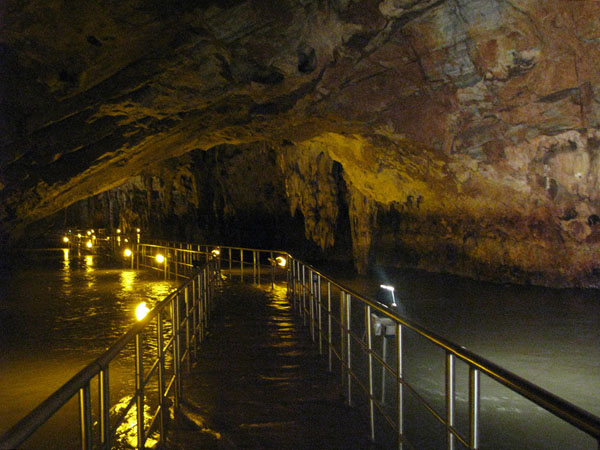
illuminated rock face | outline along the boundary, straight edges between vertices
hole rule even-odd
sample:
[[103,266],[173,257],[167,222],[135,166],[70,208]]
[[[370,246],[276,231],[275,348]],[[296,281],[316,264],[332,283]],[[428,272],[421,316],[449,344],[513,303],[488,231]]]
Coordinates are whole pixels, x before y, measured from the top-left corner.
[[[18,236],[26,226],[80,200],[128,183],[143,194],[142,172],[156,170],[160,161],[219,146],[266,145],[277,153],[277,173],[269,184],[283,186],[277,205],[256,207],[303,214],[306,237],[326,250],[335,243],[340,221],[347,215],[355,264],[362,271],[371,262],[407,265],[486,278],[555,285],[596,285],[600,277],[600,244],[599,119],[600,3],[591,1],[400,0],[260,1],[149,2],[133,1],[98,5],[9,0],[2,5],[3,28],[0,37],[2,95],[0,151],[0,219],[6,235]],[[206,207],[195,198],[176,199],[177,209],[200,235]],[[207,175],[187,174],[196,183],[209,183]]]

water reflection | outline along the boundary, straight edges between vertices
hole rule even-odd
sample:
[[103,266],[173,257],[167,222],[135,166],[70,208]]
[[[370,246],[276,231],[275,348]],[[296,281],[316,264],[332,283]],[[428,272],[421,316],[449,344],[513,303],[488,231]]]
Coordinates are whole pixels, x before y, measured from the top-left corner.
[[[112,262],[98,255],[80,254],[75,250],[62,249],[57,251],[31,254],[14,266],[6,277],[0,277],[0,390],[0,434],[26,414],[72,376],[107,349],[135,323],[135,308],[142,300],[153,306],[175,288],[177,282],[162,280],[154,273],[125,270],[112,266]],[[120,367],[124,367],[123,374],[131,374],[134,348],[127,348],[121,361],[111,368],[111,382],[120,383]],[[132,392],[130,382],[124,380],[128,393]],[[114,393],[116,399],[121,397],[117,388]]]
[[[117,448],[141,448],[138,445],[137,407],[135,403],[127,412],[122,423],[117,429],[115,433],[115,443]],[[120,417],[126,409],[128,405],[132,402],[134,396],[130,395],[124,397],[115,405],[111,409],[111,416]],[[144,428],[146,429],[150,426],[152,419],[152,412],[151,407],[144,401]],[[144,448],[155,448],[159,442],[159,437],[157,432],[146,437]]]
[[134,271],[122,271],[120,274],[122,290],[125,292],[131,292],[133,289],[136,278],[136,272]]

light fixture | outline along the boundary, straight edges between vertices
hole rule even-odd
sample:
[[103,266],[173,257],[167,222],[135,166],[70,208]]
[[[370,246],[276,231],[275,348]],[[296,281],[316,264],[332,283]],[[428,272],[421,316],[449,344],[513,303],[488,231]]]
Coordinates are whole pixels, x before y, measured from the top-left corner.
[[128,242],[128,238],[125,238],[124,241],[125,242],[127,243]]
[[90,235],[91,235],[92,232],[89,230],[87,232],[88,237]]
[[155,258],[158,263],[163,263],[165,261],[165,257],[161,254],[157,254]]
[[279,256],[275,258],[275,259],[277,263],[280,267],[286,267],[287,263],[287,259],[286,258],[282,256]]
[[387,290],[391,292],[392,296],[392,305],[393,307],[397,306],[395,299],[395,293],[394,295],[395,289],[395,287],[390,285],[380,285],[381,288]]
[[82,236],[81,233],[78,233],[77,236],[80,240]]
[[140,233],[142,231],[140,230],[142,229],[138,228],[136,229],[137,233]]
[[137,306],[136,311],[136,317],[138,321],[140,321],[144,319],[150,310],[147,306],[146,302],[142,302]]
[[119,228],[117,228],[116,233],[119,234],[121,233],[121,229]]
[[64,237],[63,238],[63,242],[67,243],[69,242],[69,238],[66,236]]
[[220,249],[216,248],[217,249],[214,249],[210,252],[215,256],[219,256],[220,254]]
[[88,248],[92,248],[93,245],[91,240],[88,240],[86,244],[86,245]]
[[124,254],[125,257],[131,257],[132,255],[132,251],[129,249],[125,249]]

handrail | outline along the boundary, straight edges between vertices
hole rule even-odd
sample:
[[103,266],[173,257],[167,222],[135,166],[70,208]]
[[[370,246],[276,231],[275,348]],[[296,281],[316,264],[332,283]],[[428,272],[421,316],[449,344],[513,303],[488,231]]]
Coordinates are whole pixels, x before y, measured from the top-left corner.
[[[328,302],[331,302],[331,288],[335,286],[340,292],[340,312],[342,316],[339,322],[342,329],[340,337],[340,348],[333,351],[342,364],[342,370],[352,373],[351,361],[345,361],[345,353],[349,354],[350,336],[358,340],[350,328],[348,315],[344,316],[349,299],[356,300],[364,304],[368,322],[365,338],[370,341],[371,312],[376,312],[380,315],[393,321],[397,329],[396,336],[402,336],[402,328],[409,329],[445,351],[448,358],[456,357],[468,365],[472,377],[476,378],[475,392],[471,391],[470,396],[478,396],[470,401],[477,414],[479,406],[479,389],[478,374],[482,373],[539,406],[597,440],[600,450],[600,418],[477,354],[442,337],[420,325],[398,314],[384,305],[366,297],[334,280],[318,269],[287,254],[291,261],[291,287],[293,300],[302,315],[306,314],[312,327],[319,318],[321,310],[332,316],[333,321],[338,319],[331,314],[330,308],[322,304],[320,283],[325,282],[328,286]],[[470,438],[464,438],[458,434],[453,423],[453,406],[450,406],[449,419],[444,420],[452,439],[457,438],[469,448],[478,448],[478,429],[472,429]],[[413,390],[402,376],[401,369],[396,374],[386,362],[381,366],[397,378],[399,392],[404,387]],[[381,404],[377,404],[375,397],[358,378],[354,377],[372,402],[370,415],[373,422],[373,407],[377,406],[383,414]],[[382,364],[382,360],[373,350],[369,341],[364,345],[368,359],[369,372],[372,372],[372,358],[376,357]],[[397,427],[399,441],[404,442],[401,422]],[[450,362],[451,373],[447,373],[447,380],[454,377],[454,368]],[[478,428],[478,417],[473,418],[472,428]],[[334,346],[330,338],[328,342],[329,346]],[[436,415],[429,406],[424,406]],[[372,373],[369,373],[370,380],[372,384]],[[374,437],[374,423],[371,431]],[[313,306],[312,302],[319,303]],[[389,418],[384,414],[389,423]]]
[[315,267],[299,260],[286,251],[257,249],[232,246],[202,244],[207,250],[211,248],[223,250],[231,249],[239,251],[256,252],[284,255],[290,261],[294,261],[345,293],[369,306],[373,310],[378,312],[419,335],[463,361],[469,366],[488,376],[492,379],[524,397],[587,434],[600,441],[600,418],[549,391],[544,389],[483,357],[438,335],[413,321],[400,316],[393,310],[380,303],[366,297],[352,289],[334,280]]
[[[188,248],[178,248],[184,244],[161,241],[157,244],[135,244],[138,265],[144,265],[144,261],[153,256],[146,254],[144,248],[161,249],[174,255],[174,275],[179,275],[194,266],[193,255],[201,255],[214,264],[212,270],[218,272],[229,268],[230,276],[234,276],[238,262],[240,281],[244,281],[246,266],[252,264],[253,280],[259,284],[267,273],[261,271],[264,253],[269,261],[271,283],[275,281],[275,264],[274,255],[283,256],[287,263],[285,270],[288,293],[295,309],[304,319],[304,324],[310,326],[313,342],[318,334],[319,351],[322,352],[322,340],[327,342],[329,354],[329,368],[331,371],[333,354],[341,363],[342,384],[347,385],[347,403],[352,404],[352,380],[368,395],[371,438],[375,439],[375,407],[396,432],[399,446],[406,444],[412,448],[404,433],[403,389],[413,393],[429,412],[446,427],[448,449],[453,448],[455,438],[470,450],[479,448],[479,412],[480,394],[479,375],[483,374],[585,433],[596,440],[600,449],[600,418],[475,353],[440,336],[417,323],[399,315],[392,309],[349,288],[331,278],[318,269],[295,258],[286,251],[253,249],[215,245],[185,244]],[[213,291],[210,282],[214,277],[209,276],[205,265],[204,275],[199,276],[197,272],[177,289],[156,305],[144,320],[134,326],[109,349],[82,370],[0,438],[0,448],[12,448],[18,446],[67,402],[79,392],[83,411],[89,403],[89,383],[96,375],[104,381],[110,363],[124,347],[135,339],[137,343],[145,326],[157,318],[157,328],[161,329],[161,316],[165,308],[170,304],[172,316],[178,318],[173,323],[173,333],[165,348],[157,344],[159,354],[171,346],[176,371],[187,355],[189,364],[192,346],[196,349],[204,333],[208,311],[208,299]],[[444,351],[446,355],[446,418],[435,411],[403,377],[402,342],[405,329],[414,332]],[[464,362],[469,367],[469,437],[463,437],[454,425],[454,358]],[[391,367],[385,359],[385,348],[387,337],[383,339],[383,356],[377,354],[373,346],[372,316],[376,314],[392,321],[397,353],[396,367]],[[138,425],[143,422],[143,387],[158,367],[159,379],[164,357],[160,355],[145,378],[141,367],[137,376],[137,401],[131,400],[129,407],[138,404]],[[391,373],[397,384],[397,418],[390,417],[384,409],[384,372]],[[175,401],[177,406],[181,393],[181,383],[174,374],[166,389],[160,389],[161,403],[149,428],[153,428],[158,416],[162,432],[162,417],[163,401],[175,385]],[[355,362],[352,358],[352,342],[358,342],[367,359],[368,379],[365,383],[358,376]],[[364,337],[357,336],[352,319],[354,311],[351,307],[353,299],[365,305]],[[382,366],[382,402],[374,396],[373,360]],[[339,291],[339,318],[334,315],[332,305],[332,288]],[[86,435],[84,415],[82,412],[82,448],[91,448]],[[182,320],[179,310],[182,293],[185,293],[185,316]],[[101,448],[110,448],[110,438],[104,429]],[[188,325],[193,316],[193,332],[183,333],[179,326]],[[339,331],[339,349],[335,345],[332,336],[332,329]],[[137,446],[143,445],[145,431],[142,425]],[[104,428],[109,421],[101,417],[108,413],[104,410],[100,417]],[[244,254],[251,251],[252,259],[244,262]],[[192,292],[191,309],[188,302],[188,291]],[[185,344],[179,340],[182,334],[186,334]],[[164,264],[166,278],[169,266]],[[220,250],[211,257],[211,251]],[[233,253],[239,252],[237,261]],[[323,290],[327,301],[323,300]]]
[[[125,347],[135,341],[136,345],[136,392],[123,415],[133,406],[137,405],[138,427],[138,447],[143,448],[146,438],[146,431],[152,431],[157,416],[160,422],[160,438],[164,439],[164,411],[166,396],[173,395],[177,405],[181,396],[181,364],[187,358],[189,371],[189,360],[204,337],[206,324],[213,305],[213,285],[216,279],[211,275],[216,269],[214,260],[210,258],[207,264],[188,274],[189,278],[179,287],[154,306],[145,317],[134,325],[107,350],[95,360],[86,366],[0,437],[0,448],[5,449],[18,448],[42,425],[47,421],[69,401],[79,393],[80,399],[81,429],[81,440],[82,448],[89,449],[93,448],[90,391],[90,384],[97,376],[101,392],[99,396],[100,408],[100,448],[110,449],[112,437],[117,427],[111,428],[108,401],[109,397],[108,372],[110,364]],[[144,378],[142,359],[142,333],[155,319],[157,327],[157,348],[158,356],[148,374]],[[146,430],[144,416],[144,388],[158,368],[159,405],[150,426]],[[171,338],[167,340],[167,345],[163,346],[163,316],[165,308],[170,308]],[[173,356],[173,373],[170,380],[165,380],[165,351],[170,350]],[[175,392],[171,393],[171,387],[176,384]]]

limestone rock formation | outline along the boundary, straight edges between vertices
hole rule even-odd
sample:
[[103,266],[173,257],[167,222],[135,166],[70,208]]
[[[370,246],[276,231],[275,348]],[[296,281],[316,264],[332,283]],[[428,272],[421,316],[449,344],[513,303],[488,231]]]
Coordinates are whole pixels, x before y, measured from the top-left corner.
[[[341,220],[348,220],[355,263],[362,271],[371,263],[400,264],[491,279],[563,286],[593,286],[599,283],[600,189],[598,157],[600,150],[600,72],[596,69],[600,54],[600,4],[595,1],[522,0],[279,0],[70,2],[66,0],[6,0],[0,7],[0,86],[0,218],[3,237],[13,242],[29,225],[94,195],[149,195],[155,183],[172,183],[181,197],[164,199],[163,231],[176,217],[186,235],[202,237],[211,216],[235,215],[233,193],[217,207],[203,202],[197,192],[219,182],[200,168],[204,165],[185,161],[198,151],[266,146],[278,155],[268,184],[281,190],[274,205],[260,204],[255,210],[301,212],[306,236],[326,250],[335,244]],[[169,159],[178,167],[161,177],[161,163]],[[258,164],[245,186],[265,175]],[[134,207],[121,218],[136,221]],[[229,192],[223,183],[218,192]]]

